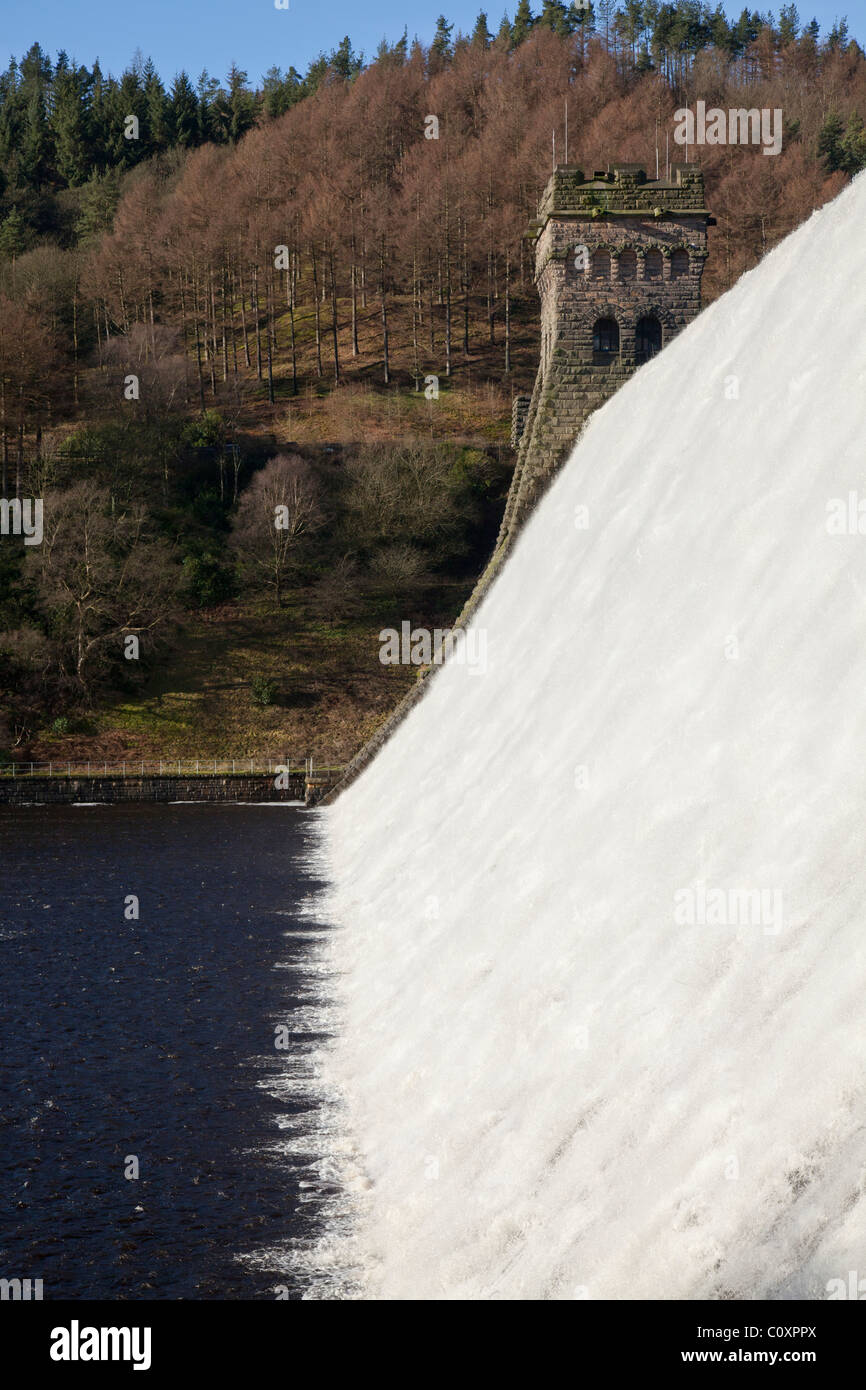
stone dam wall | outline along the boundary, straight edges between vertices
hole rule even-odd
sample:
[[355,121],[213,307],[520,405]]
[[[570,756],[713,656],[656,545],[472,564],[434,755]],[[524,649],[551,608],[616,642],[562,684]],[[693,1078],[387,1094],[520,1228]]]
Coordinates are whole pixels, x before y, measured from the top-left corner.
[[287,787],[277,789],[274,784],[275,777],[266,775],[198,776],[129,776],[13,777],[4,775],[0,780],[0,805],[149,802],[153,803],[188,802],[226,803],[297,802],[307,800],[307,784],[303,771],[290,776]]

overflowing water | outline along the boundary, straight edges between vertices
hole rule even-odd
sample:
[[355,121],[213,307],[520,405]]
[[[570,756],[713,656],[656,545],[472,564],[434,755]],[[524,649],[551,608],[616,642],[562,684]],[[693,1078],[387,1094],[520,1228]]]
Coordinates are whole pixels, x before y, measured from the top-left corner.
[[826,1298],[828,1281],[866,1270],[866,518],[866,366],[866,177],[862,177],[741,280],[596,414],[473,621],[487,632],[487,672],[451,663],[367,771],[320,820],[332,881],[332,961],[339,971],[343,1029],[326,1065],[348,1099],[358,1222],[354,1248],[368,1296],[398,1298]]

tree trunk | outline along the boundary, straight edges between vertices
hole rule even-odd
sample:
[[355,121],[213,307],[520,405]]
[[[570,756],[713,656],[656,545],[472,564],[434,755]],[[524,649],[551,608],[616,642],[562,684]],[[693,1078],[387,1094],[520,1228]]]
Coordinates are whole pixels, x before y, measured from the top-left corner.
[[9,453],[9,447],[6,406],[6,380],[4,376],[0,381],[0,418],[2,418],[2,478],[0,478],[0,490],[5,498],[7,490]]
[[198,287],[195,281],[193,287],[193,305],[195,340],[196,354],[199,388],[200,411],[204,415],[205,407],[204,380],[198,300]]
[[381,238],[380,249],[380,290],[384,369],[384,382],[387,386],[390,382],[389,349],[389,337],[386,296],[386,273],[385,238],[383,233]]
[[274,404],[273,367],[274,310],[272,286],[272,273],[269,267],[267,280],[266,295],[266,323],[267,345],[267,365],[268,399],[270,404]]
[[295,328],[295,279],[293,259],[288,272],[287,284],[289,300],[290,330],[292,369],[293,395],[297,397],[298,391]]
[[464,216],[463,223],[463,263],[462,268],[463,290],[463,353],[468,357],[470,351],[469,338],[469,259],[466,220]]
[[79,372],[78,368],[79,356],[78,317],[78,307],[77,284],[73,293],[72,314],[73,367],[73,403],[77,410],[79,402]]
[[318,267],[315,248],[311,248],[311,255],[314,297],[315,332],[317,375],[320,379],[323,374],[321,351],[321,336]]
[[242,268],[239,272],[241,295],[241,309],[242,331],[244,350],[245,364],[248,370],[251,368],[251,360],[249,344],[247,321],[246,300],[246,294],[245,283]]
[[352,261],[351,268],[351,322],[352,356],[356,358],[359,354],[357,323],[357,277],[356,254],[355,236],[354,229],[352,233],[351,252]]
[[338,315],[336,285],[335,264],[334,252],[330,252],[330,259],[331,308],[332,314],[332,330],[334,365],[334,380],[336,385],[340,380],[340,372],[338,342],[338,326],[337,319]]
[[510,310],[510,255],[506,251],[505,282],[504,307],[505,311],[505,374],[509,374],[511,370],[511,333]]
[[210,313],[210,333],[208,343],[208,358],[212,397],[216,397],[216,379],[215,364],[217,353],[217,345],[215,303],[213,270],[209,267],[208,276],[208,286],[209,292],[205,308],[206,316],[209,305]]
[[227,330],[226,305],[227,287],[227,273],[225,264],[223,261],[221,277],[221,342],[222,346],[223,382],[227,381],[229,368],[228,363]]
[[237,330],[235,306],[236,300],[236,276],[233,267],[230,274],[231,314],[231,332],[233,367],[233,376],[236,382],[239,375],[238,359]]
[[413,373],[416,391],[419,390],[420,377],[418,329],[419,319],[419,289],[417,267],[417,248],[413,246],[412,285],[412,336],[413,358]]
[[253,312],[256,343],[256,366],[258,379],[263,380],[263,361],[262,354],[258,283],[258,266],[254,262],[251,275],[252,285]]

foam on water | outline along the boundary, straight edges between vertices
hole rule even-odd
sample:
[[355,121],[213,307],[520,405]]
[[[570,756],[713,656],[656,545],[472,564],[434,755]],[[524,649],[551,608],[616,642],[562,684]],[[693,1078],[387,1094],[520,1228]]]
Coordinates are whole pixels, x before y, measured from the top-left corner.
[[828,502],[866,492],[866,177],[862,177],[749,273],[595,415],[475,619],[489,634],[485,676],[451,663],[362,777],[321,820],[332,882],[332,964],[339,973],[340,1037],[328,1060],[328,1079],[345,1094],[364,1196],[355,1240],[367,1296],[483,1298],[826,1297],[826,1282],[864,1263],[864,1121],[866,1117],[866,535],[828,533]]

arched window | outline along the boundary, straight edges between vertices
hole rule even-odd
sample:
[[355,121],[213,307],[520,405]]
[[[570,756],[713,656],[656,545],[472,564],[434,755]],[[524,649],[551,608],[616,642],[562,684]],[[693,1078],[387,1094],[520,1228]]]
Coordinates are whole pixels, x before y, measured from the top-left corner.
[[661,280],[663,271],[663,259],[661,251],[657,249],[649,249],[645,255],[645,263],[644,276],[645,280]]
[[622,281],[632,281],[636,279],[637,273],[637,258],[635,250],[624,250],[619,257],[619,279]]
[[662,344],[662,329],[660,321],[652,314],[639,319],[636,327],[635,344],[635,358],[638,363],[644,362],[661,350]]
[[671,261],[671,279],[676,279],[684,277],[688,274],[689,268],[689,260],[687,251],[681,248],[672,252]]
[[596,321],[593,328],[593,351],[597,354],[609,355],[619,353],[619,329],[616,321],[610,318],[603,318]]
[[608,250],[594,250],[592,257],[592,278],[596,280],[610,280],[610,256]]

